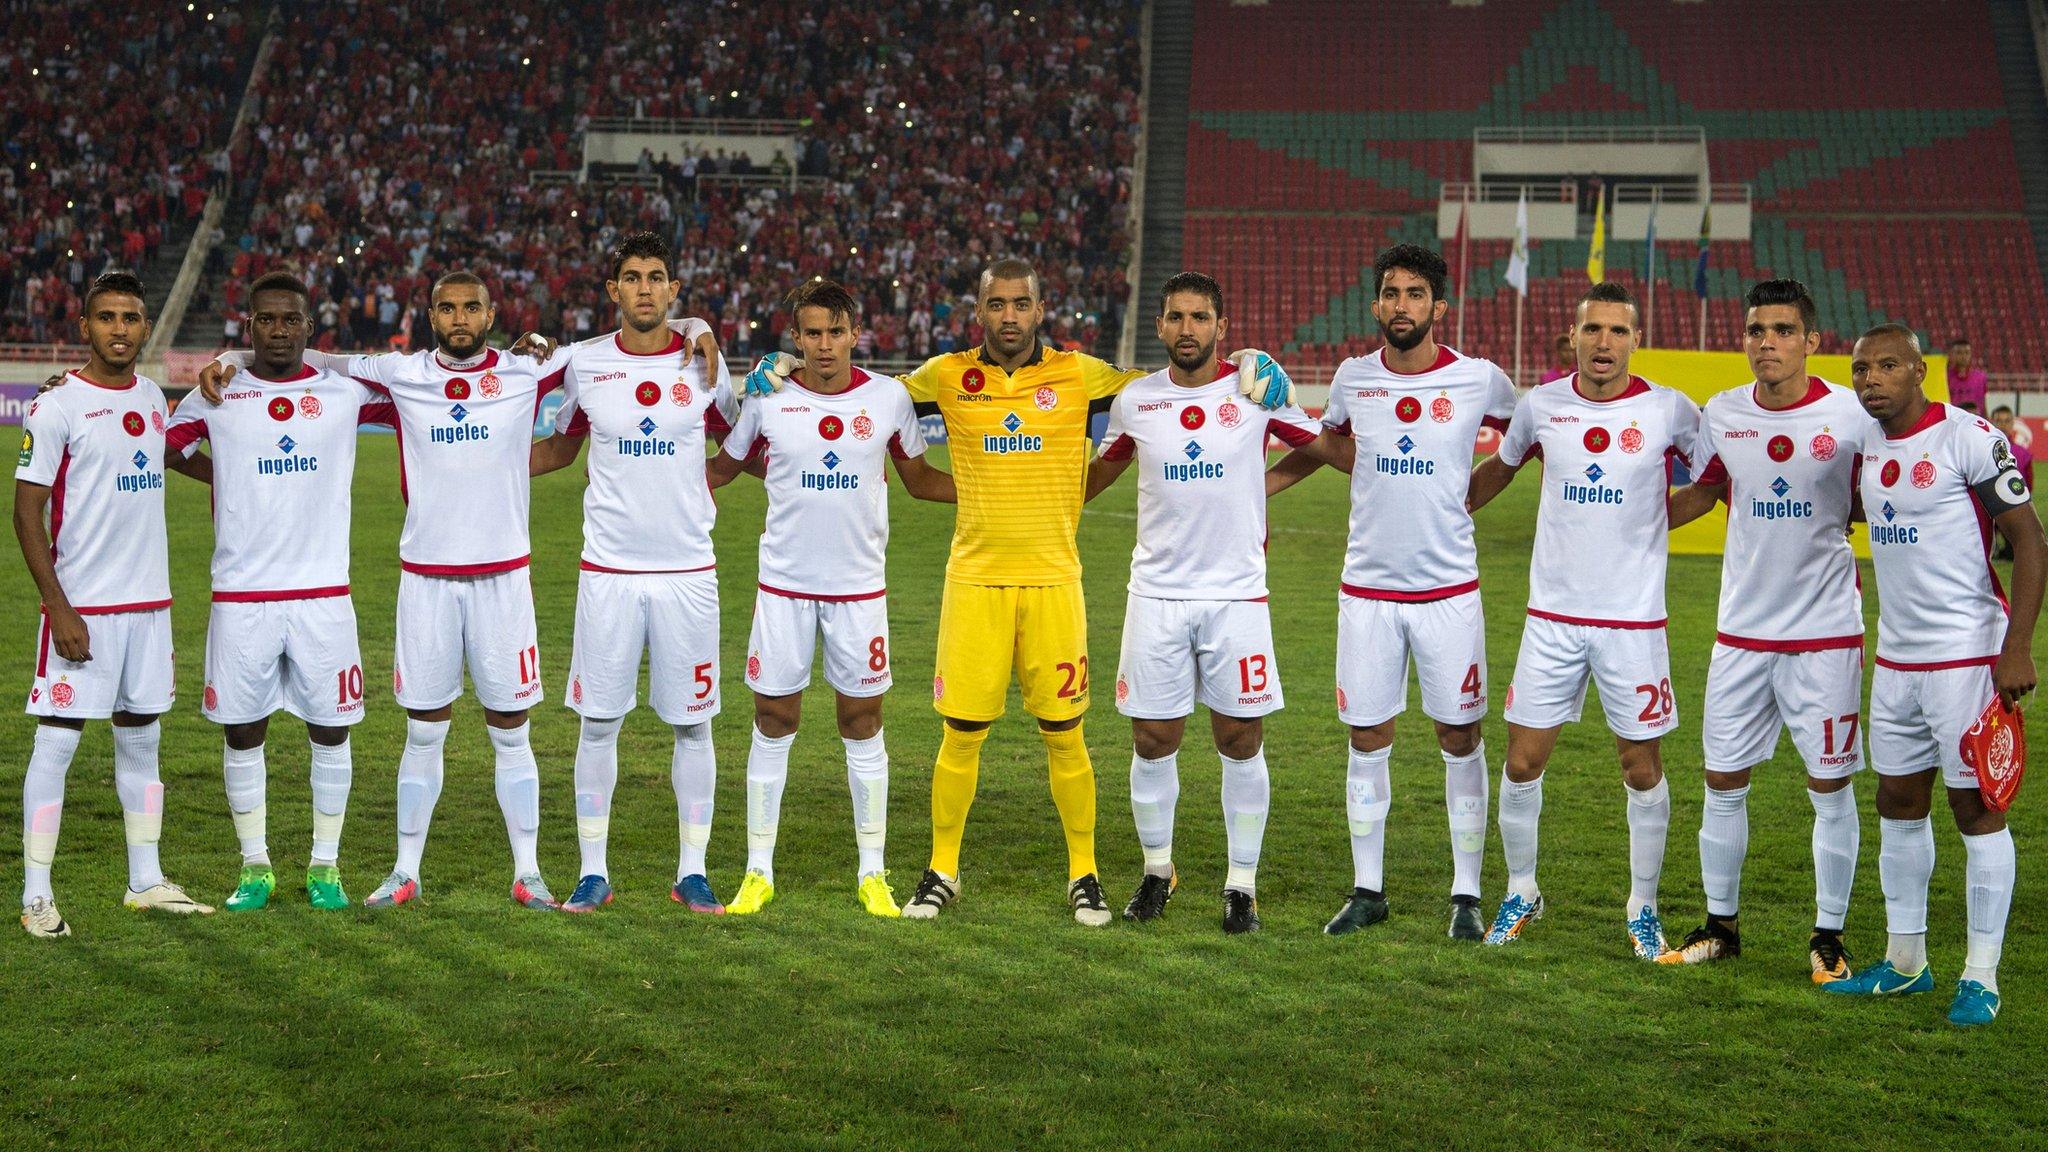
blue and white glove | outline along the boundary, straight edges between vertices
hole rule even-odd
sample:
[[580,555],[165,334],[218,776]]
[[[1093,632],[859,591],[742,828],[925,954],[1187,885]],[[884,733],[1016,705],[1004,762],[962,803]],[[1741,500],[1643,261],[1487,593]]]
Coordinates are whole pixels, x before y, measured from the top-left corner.
[[1241,393],[1262,408],[1271,411],[1295,404],[1294,386],[1284,369],[1265,352],[1254,349],[1244,349],[1231,356],[1238,368]]
[[761,358],[755,368],[746,375],[743,382],[744,391],[751,396],[768,396],[781,389],[792,374],[802,368],[804,362],[786,353],[777,352]]

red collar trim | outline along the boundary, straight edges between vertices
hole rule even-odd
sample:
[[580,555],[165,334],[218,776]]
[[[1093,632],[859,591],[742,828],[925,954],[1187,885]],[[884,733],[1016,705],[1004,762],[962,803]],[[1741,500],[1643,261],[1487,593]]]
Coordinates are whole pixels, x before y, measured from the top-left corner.
[[311,365],[302,363],[301,369],[295,374],[287,377],[275,379],[266,378],[256,375],[252,365],[250,372],[252,377],[267,384],[287,384],[300,382],[317,376],[320,371]]
[[672,332],[670,342],[661,350],[651,353],[636,353],[624,347],[622,339],[622,332],[614,332],[614,345],[621,354],[642,358],[664,357],[673,355],[684,347],[685,341],[681,333]]
[[1893,436],[1887,433],[1885,438],[1889,441],[1898,441],[1908,439],[1946,419],[1946,406],[1940,402],[1930,402],[1928,408],[1914,425],[1901,435]]
[[479,364],[466,368],[455,367],[441,358],[437,350],[431,353],[433,363],[444,371],[459,373],[486,371],[493,369],[498,363],[498,351],[494,348],[489,348]]
[[1593,404],[1606,404],[1616,402],[1646,393],[1650,390],[1649,382],[1638,376],[1630,375],[1628,387],[1616,396],[1603,400],[1588,396],[1579,388],[1579,374],[1575,372],[1569,377],[1572,389],[1580,399]]
[[92,387],[107,391],[124,392],[134,388],[139,377],[132,376],[128,385],[117,386],[102,384],[87,377],[79,370],[67,370],[67,374]]
[[1810,405],[1826,397],[1829,391],[1827,384],[1819,377],[1809,375],[1809,388],[1802,397],[1784,408],[1773,409],[1764,404],[1760,384],[1753,384],[1752,397],[1757,407],[1766,411],[1790,411]]
[[1386,361],[1386,349],[1384,345],[1379,351],[1380,362],[1386,371],[1396,376],[1415,377],[1429,374],[1455,363],[1458,354],[1446,346],[1438,345],[1438,355],[1432,364],[1418,372],[1404,372],[1394,368]]
[[808,395],[820,397],[830,397],[843,396],[856,390],[872,378],[867,372],[856,366],[849,366],[849,385],[839,393],[823,393],[809,388],[799,376],[791,376],[789,383]]

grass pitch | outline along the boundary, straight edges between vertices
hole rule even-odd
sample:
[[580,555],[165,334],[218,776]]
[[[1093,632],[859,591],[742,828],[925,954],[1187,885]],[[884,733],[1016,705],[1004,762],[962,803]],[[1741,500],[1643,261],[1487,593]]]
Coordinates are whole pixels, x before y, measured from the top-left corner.
[[[1259,889],[1265,932],[1226,940],[1217,927],[1224,860],[1216,761],[1203,723],[1190,724],[1176,842],[1183,887],[1162,924],[1092,931],[1073,925],[1063,902],[1064,857],[1038,740],[1016,702],[987,745],[964,857],[964,901],[935,925],[870,920],[853,904],[854,848],[841,752],[825,697],[815,699],[794,751],[780,837],[777,902],[756,918],[694,918],[666,899],[677,849],[667,729],[644,708],[626,723],[610,859],[618,902],[580,919],[516,909],[481,716],[472,698],[458,704],[424,875],[423,908],[314,915],[298,893],[310,824],[304,735],[284,716],[271,729],[270,838],[281,894],[263,914],[150,920],[119,908],[125,873],[106,726],[90,726],[73,767],[54,883],[76,937],[51,943],[0,932],[0,1148],[1319,1147],[2040,1147],[2048,1070],[2041,798],[2029,790],[2013,819],[2022,857],[1994,1026],[1966,1035],[1942,1019],[1963,949],[1962,850],[1939,809],[1930,939],[1939,992],[1895,1003],[1836,1003],[1807,983],[1804,945],[1811,915],[1810,814],[1790,741],[1755,777],[1741,960],[1694,969],[1652,968],[1630,959],[1621,927],[1627,875],[1622,783],[1596,704],[1562,739],[1547,783],[1542,877],[1551,912],[1515,947],[1493,951],[1444,939],[1449,864],[1439,755],[1413,705],[1396,744],[1388,852],[1391,922],[1341,941],[1318,933],[1351,884],[1343,805],[1344,735],[1330,701],[1336,586],[1346,520],[1344,479],[1326,472],[1275,500],[1270,551],[1278,658],[1290,706],[1267,723],[1273,797]],[[204,490],[180,477],[169,484],[180,702],[165,722],[165,870],[207,900],[231,890],[239,861],[220,785],[220,735],[198,716],[211,533]],[[390,866],[403,714],[388,695],[400,507],[392,438],[366,435],[356,480],[354,585],[371,707],[354,737],[356,777],[341,866],[352,897],[366,896]],[[890,568],[897,686],[886,709],[892,775],[890,861],[905,899],[928,851],[928,781],[939,728],[926,694],[951,512],[897,493]],[[533,574],[548,698],[532,725],[543,777],[542,864],[558,895],[574,885],[573,716],[562,707],[580,540],[580,469],[535,483]],[[1110,705],[1136,486],[1128,480],[1090,506],[1082,531],[1098,697],[1086,730],[1099,775],[1099,856],[1118,908],[1141,870],[1127,802],[1128,728]],[[1700,703],[1713,628],[1718,559],[1676,557],[1670,570],[1671,639],[1682,726],[1665,747],[1675,805],[1662,904],[1674,938],[1699,917]],[[747,479],[720,493],[725,712],[715,724],[721,778],[710,874],[721,895],[733,892],[744,864],[744,763],[751,706],[741,679],[764,497]],[[1495,778],[1506,739],[1499,715],[1519,639],[1537,485],[1526,477],[1479,518],[1494,711],[1485,725]],[[1847,937],[1863,963],[1884,947],[1873,782],[1858,780],[1865,840]],[[25,695],[37,612],[33,587],[16,561],[0,609]],[[0,823],[14,828],[33,725],[23,716],[0,727]],[[1490,829],[1485,900],[1490,915],[1505,876]],[[19,853],[0,852],[0,888],[19,885]]]

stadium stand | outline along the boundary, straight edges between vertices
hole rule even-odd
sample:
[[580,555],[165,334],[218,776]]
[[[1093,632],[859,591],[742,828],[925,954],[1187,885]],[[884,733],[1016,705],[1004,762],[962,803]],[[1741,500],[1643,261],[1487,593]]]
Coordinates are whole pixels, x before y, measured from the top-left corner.
[[[999,234],[1042,269],[1055,338],[1088,346],[1114,325],[1125,296],[1126,222],[1135,136],[1119,126],[1136,122],[1140,5],[1130,0],[1065,6],[1022,21],[934,0],[826,13],[785,0],[689,7],[611,0],[601,21],[564,24],[531,0],[459,0],[436,10],[377,5],[297,5],[259,92],[263,109],[247,155],[237,158],[237,197],[211,283],[213,309],[196,309],[182,337],[189,345],[222,339],[219,313],[238,309],[237,287],[253,272],[281,265],[304,273],[319,291],[320,344],[348,349],[425,338],[422,309],[431,276],[463,265],[505,282],[499,327],[587,335],[609,326],[599,257],[618,232],[651,227],[675,239],[688,311],[715,319],[729,348],[765,350],[780,333],[773,306],[798,278],[825,273],[867,289],[875,353],[921,356],[967,339],[965,298]],[[532,174],[581,168],[583,129],[596,117],[765,117],[801,120],[796,167],[825,181],[802,188],[713,186],[696,178],[720,157],[651,158],[643,180],[618,184],[538,181]]]
[[[1713,181],[1750,184],[1755,212],[1750,241],[1712,244],[1707,287],[1707,346],[1732,347],[1739,338],[1741,290],[1756,277],[1796,276],[1815,290],[1832,352],[1869,324],[1896,319],[1935,337],[1996,330],[2002,366],[2032,371],[2048,363],[2048,306],[1994,43],[1993,15],[1984,0],[1946,4],[1937,22],[1915,7],[1823,0],[1800,7],[1799,22],[1830,34],[1804,40],[1787,68],[1758,68],[1756,30],[1782,25],[1786,10],[1765,0],[1643,5],[1601,0],[1470,6],[1411,0],[1364,6],[1319,0],[1274,7],[1196,0],[1183,264],[1217,274],[1236,301],[1233,336],[1319,367],[1379,343],[1368,311],[1371,251],[1399,239],[1437,245],[1435,209],[1443,182],[1471,180],[1475,127],[1699,124],[1706,132]],[[1504,283],[1508,242],[1472,241],[1464,351],[1509,360],[1515,292]],[[1579,240],[1533,244],[1526,349],[1539,349],[1585,282],[1586,233]],[[1695,237],[1660,237],[1655,343],[1690,348],[1699,337]],[[1644,243],[1610,241],[1607,274],[1643,293]],[[1917,58],[1975,63],[1901,71],[1869,68],[1873,56],[1904,44]],[[1467,67],[1436,69],[1403,45],[1425,42],[1431,59],[1462,58]],[[1525,356],[1530,380],[1543,364],[1541,352]]]
[[161,251],[175,261],[216,177],[215,165],[239,100],[256,38],[249,17],[258,5],[215,3],[205,12],[167,5],[132,8],[72,0],[53,13],[51,5],[9,5],[0,10],[0,244],[0,344],[74,340],[79,292],[94,276],[114,266],[148,272]]

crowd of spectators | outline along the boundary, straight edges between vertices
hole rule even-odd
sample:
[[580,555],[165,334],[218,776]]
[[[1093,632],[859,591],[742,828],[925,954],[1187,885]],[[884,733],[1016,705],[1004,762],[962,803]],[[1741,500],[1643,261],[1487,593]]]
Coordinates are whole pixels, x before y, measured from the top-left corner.
[[93,276],[113,266],[141,270],[181,221],[197,217],[228,159],[221,145],[235,113],[257,29],[250,27],[251,5],[237,3],[117,5],[90,0],[0,6],[0,343],[75,341],[80,292]]
[[[499,286],[499,329],[591,336],[615,323],[603,293],[602,253],[620,232],[651,227],[674,240],[684,292],[677,309],[713,320],[726,346],[745,352],[771,348],[781,333],[775,303],[803,277],[831,275],[866,295],[871,355],[914,357],[968,343],[974,275],[995,254],[1023,255],[1040,265],[1053,338],[1088,345],[1125,298],[1126,225],[1138,110],[1139,55],[1136,0],[1103,0],[1034,13],[941,0],[827,10],[785,0],[683,5],[609,0],[598,19],[564,22],[553,5],[525,0],[450,0],[442,5],[314,4],[293,7],[262,87],[257,127],[233,167],[247,223],[224,237],[215,265],[223,313],[234,316],[237,285],[273,266],[299,270],[317,289],[318,343],[335,348],[387,347],[423,340],[426,290],[438,272],[468,266]],[[582,133],[594,117],[773,118],[799,121],[790,154],[745,161],[707,149],[701,155],[643,155],[631,182],[580,182],[553,174],[582,169]],[[753,172],[805,179],[745,184],[710,177]]]

